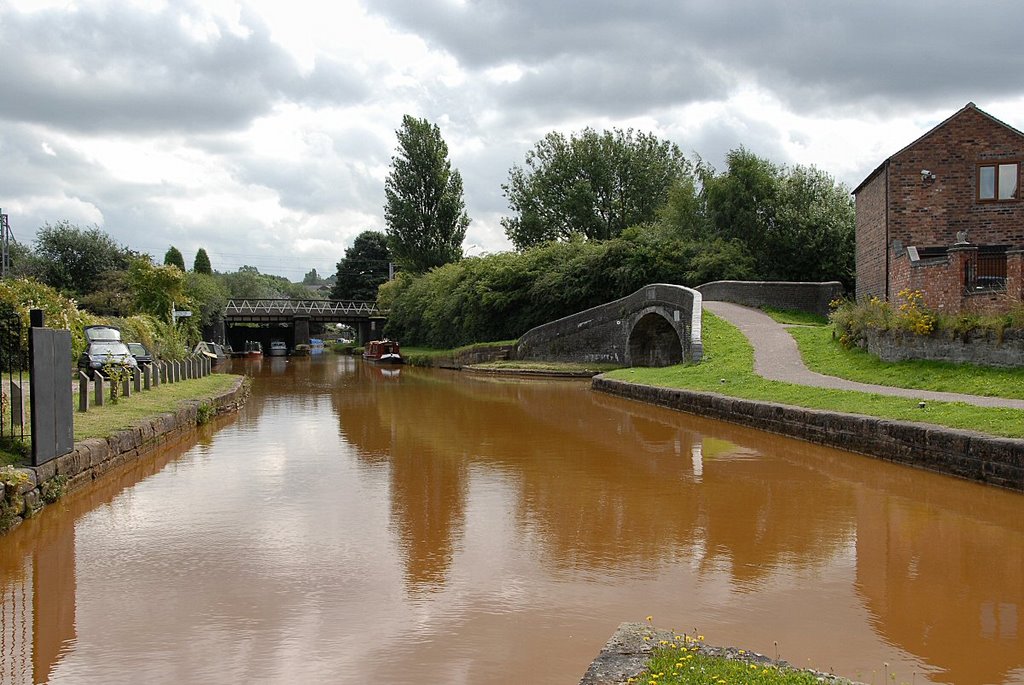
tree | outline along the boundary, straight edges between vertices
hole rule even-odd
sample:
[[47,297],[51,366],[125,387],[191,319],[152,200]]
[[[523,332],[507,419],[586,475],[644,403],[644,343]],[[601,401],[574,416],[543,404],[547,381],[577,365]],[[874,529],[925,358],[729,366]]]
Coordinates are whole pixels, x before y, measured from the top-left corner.
[[388,244],[396,262],[404,269],[413,273],[423,273],[431,268],[462,259],[461,245],[470,221],[464,209],[462,178],[458,171],[451,168],[447,145],[441,136],[439,128],[426,120],[404,115],[401,129],[396,131],[398,145],[385,186],[385,215]]
[[727,155],[728,168],[723,174],[706,177],[704,187],[707,217],[717,235],[726,240],[739,240],[756,262],[755,277],[764,280],[842,281],[848,289],[853,286],[855,250],[854,245],[855,223],[853,202],[847,188],[822,171],[812,168],[779,166],[740,147]]
[[171,246],[165,254],[163,264],[169,266],[177,266],[182,272],[186,271],[182,254],[175,246]]
[[525,166],[514,165],[509,172],[509,181],[501,186],[514,216],[501,220],[507,236],[519,250],[553,240],[565,240],[575,235],[602,240],[615,237],[628,227],[654,220],[658,209],[667,201],[670,189],[681,180],[692,175],[692,166],[675,144],[660,140],[654,135],[619,129],[601,132],[588,128],[567,138],[559,132],[548,133],[526,156]]
[[127,271],[109,271],[100,275],[90,292],[78,298],[78,307],[96,315],[126,317],[136,313],[136,297],[132,285],[129,280]]
[[155,265],[147,255],[133,260],[128,270],[128,280],[135,295],[136,305],[139,311],[150,314],[166,321],[171,321],[174,308],[190,308],[192,303],[186,292],[185,272],[173,264]]
[[127,268],[133,253],[115,242],[110,236],[96,227],[83,229],[65,219],[51,226],[48,222],[38,231],[35,241],[35,252],[38,259],[38,268],[43,281],[52,287],[78,298],[92,292],[96,287],[102,274]]
[[202,328],[206,328],[216,322],[222,315],[227,304],[228,294],[226,286],[214,276],[196,271],[186,274],[185,287],[186,294],[193,304],[195,310],[194,317]]
[[194,259],[193,272],[200,274],[212,275],[212,266],[208,254],[204,248],[199,248]]
[[333,299],[346,300],[376,300],[379,285],[388,280],[390,256],[387,237],[383,232],[368,230],[358,235],[354,240],[352,246],[346,249],[344,257],[337,263],[336,281],[329,296]]

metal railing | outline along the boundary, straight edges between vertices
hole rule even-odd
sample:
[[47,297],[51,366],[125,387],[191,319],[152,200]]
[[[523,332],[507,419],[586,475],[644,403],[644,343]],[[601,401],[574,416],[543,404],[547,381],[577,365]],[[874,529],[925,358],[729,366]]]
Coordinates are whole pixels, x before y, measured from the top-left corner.
[[261,299],[234,299],[228,300],[224,316],[267,315],[287,315],[304,314],[326,316],[381,316],[385,314],[377,306],[375,302],[367,301],[304,300],[259,298]]
[[964,277],[964,288],[967,293],[1001,291],[1006,289],[1007,267],[1007,260],[1005,251],[979,252],[976,261],[967,262]]

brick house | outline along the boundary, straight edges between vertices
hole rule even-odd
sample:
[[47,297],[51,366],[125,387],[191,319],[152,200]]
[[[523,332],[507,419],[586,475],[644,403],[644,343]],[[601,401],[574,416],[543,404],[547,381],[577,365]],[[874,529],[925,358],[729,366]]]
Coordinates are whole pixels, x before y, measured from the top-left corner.
[[860,299],[874,296],[890,301],[904,288],[923,291],[925,305],[940,311],[984,310],[1012,300],[1022,300],[1022,260],[1024,256],[1024,200],[1021,193],[1021,167],[1024,162],[1024,133],[969,104],[885,161],[854,190],[856,213],[856,297]]

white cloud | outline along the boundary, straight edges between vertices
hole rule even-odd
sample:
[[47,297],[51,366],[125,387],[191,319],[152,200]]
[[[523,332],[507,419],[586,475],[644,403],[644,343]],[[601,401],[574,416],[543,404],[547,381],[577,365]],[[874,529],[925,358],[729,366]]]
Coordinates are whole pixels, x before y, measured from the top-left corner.
[[[953,0],[934,0],[925,17],[909,5],[874,2],[824,6],[811,2],[651,2],[638,7],[602,0],[582,5],[531,0],[515,4],[450,0],[289,0],[184,0],[176,2],[38,1],[10,0],[0,5],[0,51],[6,58],[0,77],[0,152],[7,172],[0,199],[20,239],[29,240],[37,227],[63,219],[99,225],[121,243],[160,256],[173,243],[188,257],[204,246],[220,271],[247,263],[297,279],[311,268],[328,274],[359,231],[383,228],[383,187],[402,114],[425,117],[441,126],[453,164],[462,172],[471,224],[465,243],[473,254],[510,248],[499,223],[506,208],[500,187],[510,169],[547,131],[618,127],[652,131],[721,168],[728,150],[742,145],[779,163],[814,165],[854,187],[872,168],[970,100],[1013,126],[1024,127],[1024,88],[1002,75],[1024,65],[1013,24],[971,11]],[[942,48],[955,39],[958,51]]]

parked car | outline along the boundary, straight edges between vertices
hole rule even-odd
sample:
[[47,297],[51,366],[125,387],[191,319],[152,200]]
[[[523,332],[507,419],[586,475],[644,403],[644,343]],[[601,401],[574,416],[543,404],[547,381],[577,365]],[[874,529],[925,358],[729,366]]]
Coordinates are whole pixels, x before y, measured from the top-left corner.
[[78,360],[78,367],[90,375],[94,371],[98,371],[106,376],[106,365],[118,365],[130,369],[137,368],[138,364],[126,345],[118,340],[110,340],[102,339],[89,343],[87,347]]
[[126,345],[132,355],[135,359],[138,365],[149,364],[154,361],[153,357],[149,350],[141,343],[135,342],[128,342]]
[[105,325],[92,325],[84,327],[83,331],[87,343],[102,341],[121,341],[121,333],[119,328]]

